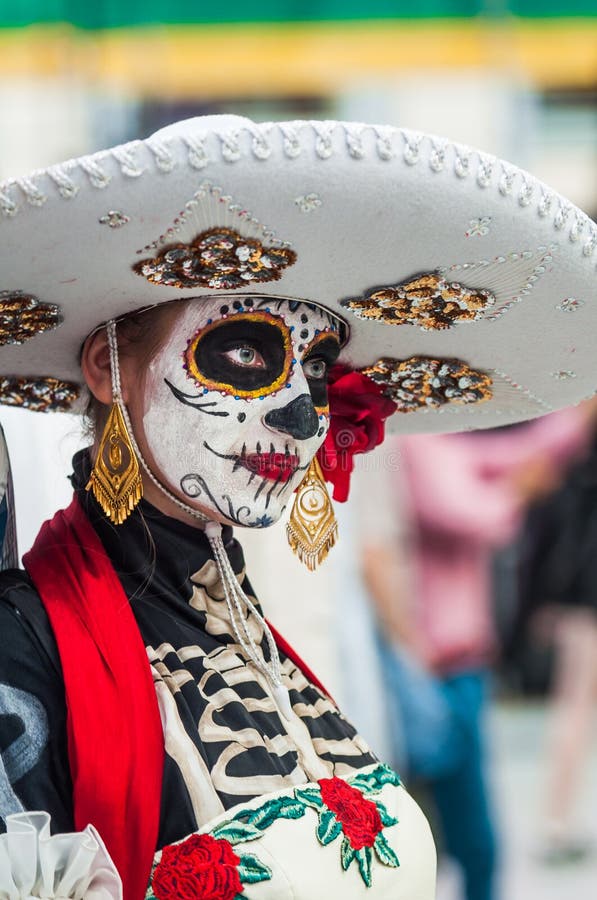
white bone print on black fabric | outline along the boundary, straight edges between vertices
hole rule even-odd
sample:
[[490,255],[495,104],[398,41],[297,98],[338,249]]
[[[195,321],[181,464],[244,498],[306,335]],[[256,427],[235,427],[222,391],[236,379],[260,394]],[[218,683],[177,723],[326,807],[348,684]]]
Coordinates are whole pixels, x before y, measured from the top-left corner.
[[27,775],[37,764],[48,740],[48,720],[46,711],[40,701],[31,693],[8,684],[0,683],[0,721],[4,720],[1,731],[3,743],[0,753],[0,813],[3,818],[12,813],[21,812],[24,808],[14,789],[14,785]]
[[[131,516],[116,532],[85,488],[91,463],[85,453],[75,459],[74,486],[112,561],[133,610],[149,659],[165,735],[165,756],[158,847],[181,839],[221,810],[284,784],[353,772],[375,761],[375,757],[323,692],[310,683],[291,661],[281,654],[282,675],[295,715],[284,721],[270,696],[270,686],[237,644],[208,540],[202,530],[162,515],[143,498],[138,508],[142,514]],[[249,596],[254,593],[244,573],[243,551],[227,525],[223,530],[223,544],[233,569]],[[257,620],[246,624],[264,656],[269,652]]]
[[[365,743],[339,713],[330,699],[307,681],[302,672],[288,659],[282,658],[283,680],[289,691],[297,721],[290,724],[281,719],[263,674],[246,662],[241,649],[232,636],[222,590],[213,561],[209,560],[191,579],[194,588],[188,604],[199,614],[206,634],[205,646],[191,645],[176,648],[170,643],[148,648],[166,734],[166,750],[174,758],[190,795],[198,826],[210,818],[218,802],[225,808],[243,800],[318,778],[344,775],[369,763],[374,758]],[[265,649],[262,631],[258,621],[251,617],[247,620],[253,639]]]

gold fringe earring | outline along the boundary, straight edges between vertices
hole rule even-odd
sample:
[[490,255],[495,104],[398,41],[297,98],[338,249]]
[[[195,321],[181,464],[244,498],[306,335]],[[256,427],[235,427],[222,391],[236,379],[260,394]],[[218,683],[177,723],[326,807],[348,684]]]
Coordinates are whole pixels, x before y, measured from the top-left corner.
[[139,467],[119,404],[114,401],[100,443],[95,463],[86,489],[92,491],[95,498],[108,518],[116,525],[122,524],[138,504],[142,496],[142,481]]
[[107,327],[112,379],[113,403],[100,442],[97,455],[86,490],[91,490],[95,498],[105,514],[114,524],[119,525],[125,521],[140,501],[143,491],[140,469],[135,451],[123,413],[121,394],[115,322],[109,322]]
[[337,540],[338,534],[338,527],[332,504],[319,463],[315,456],[297,490],[295,500],[287,526],[287,537],[292,550],[310,571],[314,571],[325,559]]

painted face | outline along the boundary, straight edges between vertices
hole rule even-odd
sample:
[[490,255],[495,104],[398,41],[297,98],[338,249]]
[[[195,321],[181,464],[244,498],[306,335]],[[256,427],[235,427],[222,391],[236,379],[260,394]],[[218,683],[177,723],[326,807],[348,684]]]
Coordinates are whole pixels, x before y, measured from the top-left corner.
[[165,484],[192,506],[229,522],[250,527],[266,527],[279,519],[330,427],[327,400],[327,370],[336,360],[340,347],[339,322],[329,314],[309,304],[294,301],[239,296],[200,299],[190,302],[176,323],[168,340],[149,366],[146,380],[143,421],[145,439]]

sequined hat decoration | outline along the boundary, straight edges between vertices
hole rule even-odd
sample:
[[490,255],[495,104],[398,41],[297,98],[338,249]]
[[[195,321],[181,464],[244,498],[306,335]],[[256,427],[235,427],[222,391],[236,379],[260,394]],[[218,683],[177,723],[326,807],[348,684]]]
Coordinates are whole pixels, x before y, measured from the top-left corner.
[[213,228],[200,234],[189,244],[175,244],[159,253],[155,258],[142,261],[134,265],[134,270],[152,283],[180,288],[207,287],[228,290],[239,288],[251,283],[262,283],[279,280],[285,267],[295,262],[297,254],[286,248],[267,248],[257,239],[243,238],[236,230],[225,228]]
[[344,301],[344,305],[360,318],[381,320],[389,324],[408,324],[417,325],[425,330],[439,330],[448,328],[456,322],[473,321],[480,318],[483,312],[495,303],[495,297],[489,290],[467,288],[459,283],[448,281],[436,272],[422,275],[403,284],[374,291],[364,298]]
[[492,398],[492,379],[489,374],[475,371],[462,361],[453,359],[435,359],[423,357],[413,357],[404,361],[382,357],[374,366],[362,368],[361,372],[383,387],[383,394],[396,403],[398,412],[405,413],[422,408],[438,408],[449,403],[467,404],[484,402]]
[[394,325],[415,325],[425,331],[437,331],[446,329],[458,324],[500,317],[514,304],[530,294],[539,278],[547,271],[547,266],[552,263],[557,246],[541,246],[534,252],[529,250],[499,256],[494,259],[452,264],[448,267],[439,267],[436,272],[423,273],[401,284],[377,288],[358,298],[346,298],[341,304],[357,317]]
[[41,303],[37,298],[20,290],[12,291],[5,290],[0,292],[0,346],[8,344],[21,344],[38,334],[58,327],[63,320],[57,305]]
[[[247,284],[260,284],[279,280],[287,267],[296,263],[296,254],[287,243],[277,239],[273,231],[267,228],[245,208],[215,185],[205,180],[164,233],[143,250],[158,249],[157,254],[152,258],[142,260],[133,266],[134,271],[152,283],[179,288],[196,288],[206,287],[221,290],[243,289]],[[205,223],[209,223],[211,227],[205,229]]]
[[68,411],[79,396],[80,390],[77,384],[50,377],[20,377],[0,376],[0,402],[6,405],[19,407],[38,412]]

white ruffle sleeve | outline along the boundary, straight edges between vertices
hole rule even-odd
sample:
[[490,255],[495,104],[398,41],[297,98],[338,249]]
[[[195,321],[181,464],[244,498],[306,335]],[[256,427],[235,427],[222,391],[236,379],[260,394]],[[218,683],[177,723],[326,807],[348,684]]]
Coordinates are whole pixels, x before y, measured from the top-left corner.
[[29,900],[33,898],[53,898],[63,900],[122,900],[122,884],[118,873],[96,829],[90,825],[82,832],[50,835],[50,815],[46,812],[26,812],[6,816],[7,833],[0,835],[0,900]]

